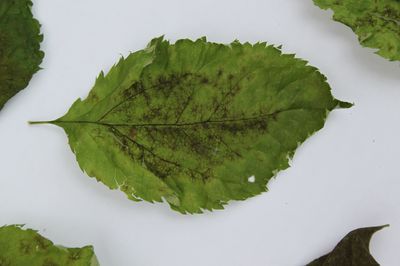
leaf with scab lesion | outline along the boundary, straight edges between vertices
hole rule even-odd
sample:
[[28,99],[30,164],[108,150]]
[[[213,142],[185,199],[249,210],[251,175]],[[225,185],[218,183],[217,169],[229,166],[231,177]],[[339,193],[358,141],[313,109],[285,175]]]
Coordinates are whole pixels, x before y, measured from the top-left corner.
[[347,234],[336,246],[331,252],[307,264],[307,266],[335,266],[339,265],[346,266],[379,266],[379,264],[373,257],[370,253],[369,249],[370,241],[374,233],[389,225],[385,225],[383,226],[369,227],[356,229]]
[[56,265],[85,266],[97,266],[99,265],[92,246],[87,246],[80,248],[67,248],[55,245],[49,240],[40,235],[37,231],[30,229],[25,229],[20,225],[11,225],[0,227],[0,266],[13,266],[28,265],[33,266]]
[[375,48],[379,50],[375,52],[386,59],[400,61],[400,0],[387,0],[383,1],[369,0],[314,0],[314,3],[322,9],[332,9],[334,12],[333,19],[350,27],[357,35],[361,44],[366,47]]
[[29,0],[2,0],[0,3],[0,111],[6,102],[12,97],[27,86],[33,75],[39,70],[39,66],[42,61],[44,54],[40,49],[40,44],[43,38],[40,32],[40,25],[38,21],[33,18],[31,10],[32,2]]
[[[266,185],[276,172],[288,167],[288,161],[299,144],[322,127],[329,111],[337,107],[350,107],[348,103],[340,102],[333,97],[325,77],[304,61],[282,53],[279,49],[264,43],[253,44],[234,42],[229,45],[208,42],[203,38],[196,41],[180,40],[173,44],[156,37],[147,48],[125,57],[105,75],[101,73],[87,99],[76,101],[66,115],[50,123],[60,126],[66,131],[71,146],[81,167],[85,172],[113,189],[119,189],[126,193],[130,199],[159,202],[165,199],[173,209],[183,213],[199,213],[205,210],[221,209],[229,200],[243,200],[266,191]],[[249,183],[249,176],[254,176],[254,180]]]

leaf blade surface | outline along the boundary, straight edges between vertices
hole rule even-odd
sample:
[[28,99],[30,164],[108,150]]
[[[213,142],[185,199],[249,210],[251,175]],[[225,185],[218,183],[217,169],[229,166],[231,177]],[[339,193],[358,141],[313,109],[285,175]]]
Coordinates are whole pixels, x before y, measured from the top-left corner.
[[332,9],[334,12],[333,19],[350,27],[357,36],[362,46],[378,49],[377,54],[392,61],[400,61],[400,0],[382,0],[378,1],[372,0],[322,0],[314,0],[314,3],[322,9]]
[[7,101],[27,86],[33,75],[39,70],[39,66],[42,61],[44,54],[40,49],[40,44],[44,38],[40,33],[40,25],[38,21],[34,19],[31,10],[32,2],[29,0],[2,0],[0,3],[0,111]]
[[97,266],[99,265],[92,246],[86,246],[82,248],[67,248],[55,245],[49,240],[45,238],[32,229],[24,229],[19,225],[10,225],[6,226],[0,227],[0,265],[14,266],[25,265],[39,266],[46,265],[60,265],[83,266]]
[[311,262],[306,266],[334,266],[338,265],[349,266],[356,266],[360,265],[367,266],[379,266],[379,263],[374,259],[370,253],[369,249],[370,241],[374,233],[388,226],[387,224],[383,226],[369,227],[356,229],[347,234],[336,246],[331,252]]
[[174,44],[157,37],[145,49],[132,54],[112,68],[105,77],[102,72],[86,100],[77,100],[66,115],[52,123],[64,128],[69,138],[69,142],[82,169],[89,175],[102,182],[112,189],[119,189],[126,193],[130,199],[157,202],[166,199],[173,209],[185,213],[199,213],[205,210],[221,209],[229,200],[243,200],[266,191],[266,184],[277,172],[288,167],[288,161],[299,144],[322,127],[329,111],[339,106],[347,107],[351,104],[338,101],[332,96],[325,77],[304,61],[297,59],[292,55],[283,55],[278,48],[261,43],[254,44],[234,42],[228,45],[207,42],[204,38],[196,41],[180,40]]

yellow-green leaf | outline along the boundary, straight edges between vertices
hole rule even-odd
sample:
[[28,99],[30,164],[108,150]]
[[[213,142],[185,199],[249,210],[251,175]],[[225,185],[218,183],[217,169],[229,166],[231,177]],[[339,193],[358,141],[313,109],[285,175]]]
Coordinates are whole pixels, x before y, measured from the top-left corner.
[[314,3],[323,9],[332,9],[334,12],[333,19],[348,26],[357,34],[359,41],[363,46],[378,49],[377,54],[390,60],[400,60],[400,0],[314,0]]
[[45,238],[32,229],[24,229],[19,225],[12,225],[0,227],[0,266],[41,266],[50,265],[54,266],[58,265],[79,266],[97,266],[99,265],[92,246],[86,246],[82,248],[67,248],[55,245],[49,240]]
[[207,42],[204,38],[193,41],[185,39],[172,44],[162,38],[152,40],[146,49],[133,53],[113,67],[106,76],[102,72],[86,100],[76,100],[66,115],[59,119],[49,122],[64,128],[69,138],[69,142],[82,170],[110,188],[123,190],[131,200],[145,200],[151,202],[166,200],[174,210],[184,213],[199,213],[205,210],[221,209],[229,200],[243,200],[266,191],[267,182],[279,171],[286,168],[298,145],[323,126],[328,112],[337,107],[348,107],[352,105],[334,99],[325,77],[315,68],[289,54],[282,54],[280,50],[264,43],[253,44],[234,42],[228,45]]

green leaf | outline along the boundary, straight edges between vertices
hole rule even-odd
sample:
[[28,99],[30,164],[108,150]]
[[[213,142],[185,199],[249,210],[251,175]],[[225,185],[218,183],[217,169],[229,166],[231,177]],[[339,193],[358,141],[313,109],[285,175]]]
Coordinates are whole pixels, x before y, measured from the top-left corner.
[[27,86],[33,75],[39,70],[39,66],[42,61],[44,54],[40,49],[40,43],[43,38],[40,34],[40,25],[38,21],[33,18],[31,11],[32,2],[29,0],[1,0],[0,3],[0,111],[6,102],[12,97]]
[[26,265],[33,266],[55,266],[59,265],[80,266],[98,266],[99,264],[93,250],[93,246],[88,246],[81,248],[67,248],[59,246],[55,246],[51,241],[43,237],[35,231],[31,229],[23,229],[21,225],[12,225],[0,227],[0,266],[22,266]]
[[337,245],[331,252],[315,260],[308,264],[308,266],[335,266],[339,265],[346,266],[379,266],[379,265],[370,253],[369,248],[370,241],[374,233],[389,225],[383,225],[385,226],[370,227],[357,229],[352,231],[345,236]]
[[348,26],[357,34],[359,41],[363,46],[373,48],[379,49],[376,53],[385,58],[392,60],[400,60],[400,0],[314,0],[314,3],[323,9],[331,8],[334,12],[333,19],[342,23]]
[[87,99],[76,101],[65,116],[50,123],[63,127],[69,138],[69,142],[82,169],[89,175],[113,189],[121,189],[131,200],[161,201],[165,199],[173,209],[183,213],[200,213],[204,210],[222,209],[229,200],[243,200],[266,191],[266,184],[280,170],[287,168],[289,158],[293,156],[295,149],[313,133],[323,127],[328,112],[336,107],[351,107],[349,103],[340,102],[332,97],[326,78],[306,62],[284,54],[278,49],[263,43],[252,45],[248,43],[242,44],[236,41],[228,45],[207,42],[204,38],[193,41],[185,39],[172,44],[162,38],[158,38],[151,41],[148,47],[124,58],[105,75],[101,73]]

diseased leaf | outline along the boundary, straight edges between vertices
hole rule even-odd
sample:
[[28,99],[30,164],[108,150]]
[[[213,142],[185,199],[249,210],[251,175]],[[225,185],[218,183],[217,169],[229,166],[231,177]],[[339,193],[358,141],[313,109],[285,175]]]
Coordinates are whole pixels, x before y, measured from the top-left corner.
[[370,253],[369,248],[370,241],[374,233],[389,225],[383,225],[385,226],[370,227],[357,229],[352,231],[345,236],[337,245],[331,252],[315,260],[308,264],[308,266],[335,266],[339,265],[344,266],[379,266],[379,265]]
[[39,70],[39,66],[42,61],[44,54],[40,49],[40,43],[43,38],[40,34],[40,25],[38,21],[33,18],[31,11],[32,2],[29,0],[1,0],[0,3],[0,110],[9,99],[27,86],[34,73]]
[[199,213],[203,210],[221,209],[229,200],[243,200],[266,191],[266,184],[278,171],[289,167],[288,162],[298,145],[323,126],[328,112],[338,106],[347,107],[352,105],[334,99],[324,76],[306,62],[281,53],[279,49],[260,43],[253,45],[248,43],[242,44],[236,41],[228,45],[207,42],[204,38],[194,41],[184,39],[172,44],[160,38],[152,40],[146,49],[134,53],[114,66],[106,76],[101,73],[87,99],[76,101],[65,116],[50,123],[63,127],[69,138],[69,142],[82,169],[89,175],[113,189],[121,189],[131,200],[161,201],[165,199],[173,209],[183,213]]
[[98,266],[99,264],[93,250],[93,246],[88,246],[81,248],[67,248],[59,246],[55,246],[51,241],[43,237],[35,231],[30,229],[24,229],[19,225],[12,225],[0,227],[0,266],[23,266],[27,265],[32,266],[41,266],[50,265],[54,266],[58,265],[81,266]]
[[334,12],[333,19],[342,23],[350,27],[358,36],[360,42],[363,46],[373,48],[378,48],[377,54],[390,60],[400,60],[400,0],[314,0],[314,3],[323,9],[331,8]]

